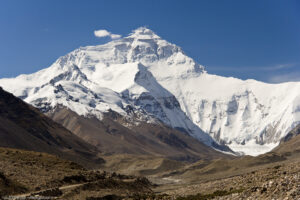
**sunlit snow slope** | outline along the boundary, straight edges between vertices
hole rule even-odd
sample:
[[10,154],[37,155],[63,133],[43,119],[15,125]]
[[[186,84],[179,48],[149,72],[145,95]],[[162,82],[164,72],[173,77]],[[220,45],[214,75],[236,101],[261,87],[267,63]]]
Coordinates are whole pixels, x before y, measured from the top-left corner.
[[116,40],[103,45],[82,47],[60,58],[50,67],[30,75],[21,75],[15,78],[8,78],[0,79],[0,86],[44,111],[47,112],[59,104],[63,105],[83,116],[93,115],[101,119],[101,114],[111,109],[129,118],[133,113],[138,113],[139,119],[154,123],[157,119],[172,127],[184,130],[208,145],[212,145],[214,142],[211,137],[218,143],[228,145],[232,150],[251,155],[257,155],[269,151],[277,145],[282,137],[300,122],[300,83],[267,84],[253,80],[245,81],[233,78],[228,78],[207,74],[203,67],[189,57],[178,47],[162,39],[150,30],[142,27],[137,29],[127,37]]

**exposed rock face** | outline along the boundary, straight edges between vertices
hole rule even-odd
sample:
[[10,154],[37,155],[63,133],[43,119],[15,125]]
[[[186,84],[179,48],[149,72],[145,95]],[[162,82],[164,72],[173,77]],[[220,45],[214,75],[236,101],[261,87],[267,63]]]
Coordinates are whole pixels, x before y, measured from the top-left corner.
[[89,118],[81,116],[74,112],[64,107],[60,106],[55,108],[55,110],[48,113],[48,116],[64,126],[81,138],[100,149],[102,153],[110,155],[119,154],[144,155],[159,157],[165,157],[181,161],[195,161],[201,159],[229,158],[233,157],[216,151],[208,147],[196,139],[180,131],[166,126],[160,122],[154,124],[142,122],[135,124],[123,116],[113,111],[110,111],[104,114],[101,121],[95,117],[91,116]]
[[285,136],[282,140],[282,142],[287,142],[294,138],[300,134],[300,124],[297,126]]
[[279,146],[274,149],[273,151],[279,153],[286,154],[295,157],[297,157],[300,152],[300,125],[298,125],[283,138]]

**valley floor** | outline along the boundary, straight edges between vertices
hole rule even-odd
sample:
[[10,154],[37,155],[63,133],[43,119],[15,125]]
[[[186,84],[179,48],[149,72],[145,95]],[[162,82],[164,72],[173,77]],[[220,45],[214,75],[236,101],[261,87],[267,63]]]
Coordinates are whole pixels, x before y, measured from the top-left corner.
[[276,163],[265,168],[257,170],[244,174],[231,177],[207,181],[191,184],[182,184],[166,185],[156,189],[159,191],[167,194],[175,199],[185,200],[194,199],[300,199],[300,161],[293,161],[288,163]]
[[[300,199],[300,158],[298,153],[287,156],[279,155],[272,153],[258,157],[242,157],[231,161],[221,160],[205,162],[201,161],[190,164],[158,158],[115,156],[110,160],[106,156],[107,162],[101,170],[87,170],[72,162],[62,160],[58,157],[43,153],[5,148],[0,148],[0,199],[15,199],[46,198],[70,200],[103,200],[113,199],[111,200],[128,199],[135,200],[142,199],[181,200],[216,199]],[[124,175],[127,170],[131,169],[130,174]],[[261,164],[256,164],[267,160],[271,161]],[[117,160],[123,164],[118,166]],[[123,162],[127,158],[128,162]],[[116,172],[108,171],[111,169]]]

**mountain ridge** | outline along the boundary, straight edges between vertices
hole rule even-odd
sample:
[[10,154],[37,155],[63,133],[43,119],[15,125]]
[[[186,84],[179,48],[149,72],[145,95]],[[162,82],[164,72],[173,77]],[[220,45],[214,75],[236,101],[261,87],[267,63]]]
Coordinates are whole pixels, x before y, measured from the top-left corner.
[[[138,116],[137,120],[155,124],[155,120],[159,120],[171,127],[184,130],[207,145],[212,146],[216,143],[221,145],[225,144],[235,151],[251,155],[257,155],[269,151],[278,145],[281,139],[294,127],[300,122],[300,83],[268,84],[252,80],[243,81],[235,78],[227,78],[208,74],[205,69],[191,58],[185,55],[181,48],[162,39],[151,30],[142,27],[137,29],[127,37],[112,41],[103,45],[81,47],[60,58],[51,66],[34,74],[19,76],[15,79],[0,79],[0,85],[17,96],[45,111],[53,109],[55,105],[62,104],[82,116],[93,115],[101,120],[103,114],[110,109],[124,116],[133,117],[128,112],[128,107]],[[144,75],[140,78],[135,78]]]
[[0,146],[3,147],[15,148],[40,152],[50,153],[65,159],[71,160],[89,168],[98,167],[105,162],[99,155],[98,157],[99,151],[95,147],[87,143],[69,131],[64,127],[48,118],[37,109],[10,94],[11,93],[5,92],[0,86]]
[[230,155],[226,155],[208,147],[196,139],[181,131],[166,126],[160,122],[154,124],[150,123],[140,122],[140,124],[125,126],[127,123],[132,124],[125,117],[115,112],[111,111],[104,114],[102,120],[92,116],[88,118],[79,115],[66,107],[58,106],[54,110],[46,114],[55,121],[59,123],[75,134],[89,143],[97,147],[101,151],[103,155],[118,155],[123,154],[139,156],[150,156],[166,158],[179,161],[185,161],[192,162],[202,159],[209,160],[219,158],[227,158],[229,159],[235,156]]

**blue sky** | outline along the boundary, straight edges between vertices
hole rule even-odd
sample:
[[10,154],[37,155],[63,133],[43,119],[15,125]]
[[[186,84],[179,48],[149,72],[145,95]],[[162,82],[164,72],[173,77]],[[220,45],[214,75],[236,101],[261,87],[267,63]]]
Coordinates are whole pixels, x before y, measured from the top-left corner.
[[101,44],[107,42],[109,38],[96,38],[93,33],[96,29],[106,29],[111,32],[125,36],[135,29],[141,26],[146,26],[168,41],[177,44],[191,57],[201,64],[205,66],[208,73],[237,77],[243,79],[255,79],[268,82],[300,81],[300,0],[251,0],[246,1],[236,0],[183,0],[179,1],[173,0],[97,0],[18,0],[0,1],[0,77],[11,77],[24,73],[31,73],[49,66],[59,57],[81,46]]

